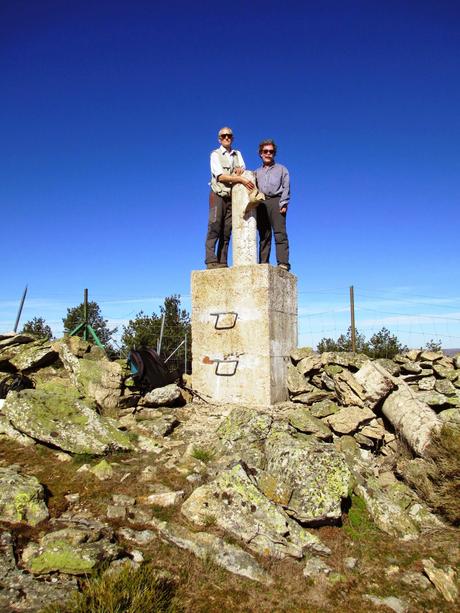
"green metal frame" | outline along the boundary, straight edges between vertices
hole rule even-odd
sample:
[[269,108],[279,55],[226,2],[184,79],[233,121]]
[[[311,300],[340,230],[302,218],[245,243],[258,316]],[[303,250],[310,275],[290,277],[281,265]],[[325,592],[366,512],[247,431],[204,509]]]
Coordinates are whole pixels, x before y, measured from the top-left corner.
[[88,339],[88,332],[90,333],[94,340],[97,346],[104,350],[104,345],[102,344],[95,331],[89,323],[88,320],[88,291],[86,288],[84,291],[84,303],[83,301],[84,311],[83,315],[84,317],[84,321],[76,326],[69,334],[69,336],[73,336],[77,334],[83,328],[83,338],[86,342]]

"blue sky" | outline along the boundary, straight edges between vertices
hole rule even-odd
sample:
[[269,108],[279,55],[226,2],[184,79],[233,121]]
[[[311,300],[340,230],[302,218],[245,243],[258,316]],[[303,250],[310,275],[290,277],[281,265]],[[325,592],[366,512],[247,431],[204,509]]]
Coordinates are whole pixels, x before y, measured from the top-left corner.
[[180,293],[189,309],[190,270],[203,268],[209,173],[209,153],[216,145],[216,131],[230,124],[249,168],[258,166],[257,143],[270,136],[278,142],[278,160],[290,169],[293,194],[288,217],[292,269],[299,279],[299,344],[314,344],[323,336],[337,336],[348,327],[348,287],[354,284],[358,327],[368,336],[385,325],[410,346],[419,346],[431,338],[441,338],[445,347],[460,347],[460,295],[458,249],[460,190],[460,5],[454,1],[364,1],[195,3],[138,1],[0,0],[0,185],[2,280],[0,287],[0,331],[12,328],[23,286],[30,285],[23,320],[43,315],[59,335],[67,308],[81,302],[85,286],[111,323],[121,325],[139,311],[156,312],[165,295]]

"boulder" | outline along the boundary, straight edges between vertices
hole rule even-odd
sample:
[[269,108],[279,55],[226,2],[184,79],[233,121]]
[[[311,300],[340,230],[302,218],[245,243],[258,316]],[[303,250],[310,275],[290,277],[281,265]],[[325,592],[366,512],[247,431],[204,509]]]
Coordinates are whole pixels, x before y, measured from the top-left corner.
[[334,402],[328,399],[313,403],[309,408],[310,411],[313,416],[319,418],[326,417],[333,414],[338,412],[340,409],[338,405]]
[[117,429],[116,424],[113,420],[99,416],[94,410],[82,401],[75,398],[74,393],[70,390],[68,394],[63,391],[54,394],[39,390],[28,389],[17,392],[10,392],[5,402],[3,409],[8,419],[17,430],[35,439],[72,453],[101,455],[110,451],[123,450],[132,450],[133,446],[126,435]]
[[283,487],[291,492],[289,499],[283,505],[287,513],[303,523],[313,523],[326,522],[339,519],[342,512],[341,508],[342,500],[348,496],[352,488],[352,476],[343,455],[335,449],[333,445],[322,443],[313,439],[307,440],[293,437],[287,433],[275,432],[266,440],[266,456],[267,460],[266,473],[275,478],[278,488]]
[[401,433],[411,447],[418,455],[423,456],[425,450],[431,439],[432,432],[438,430],[440,426],[440,421],[429,406],[417,398],[417,397],[407,384],[401,382],[397,391],[393,392],[385,401],[382,407],[382,411],[385,416],[397,431]]
[[4,468],[0,467],[0,521],[9,522],[23,522],[33,526],[49,517],[48,510],[44,500],[44,489],[36,477],[24,475],[10,468]]
[[213,482],[197,488],[183,504],[181,511],[186,518],[201,527],[214,524],[242,540],[248,548],[262,555],[283,558],[287,556],[302,558],[305,548],[324,553],[329,551],[318,538],[302,528],[274,503],[266,498],[252,482],[240,463],[232,468],[221,472]]
[[181,389],[175,384],[170,384],[163,387],[157,388],[147,393],[140,401],[140,406],[151,407],[172,406],[182,399]]
[[453,568],[449,567],[443,569],[437,566],[432,558],[422,560],[424,570],[430,580],[436,588],[442,595],[447,602],[454,603],[458,597],[458,588],[456,584],[456,574]]

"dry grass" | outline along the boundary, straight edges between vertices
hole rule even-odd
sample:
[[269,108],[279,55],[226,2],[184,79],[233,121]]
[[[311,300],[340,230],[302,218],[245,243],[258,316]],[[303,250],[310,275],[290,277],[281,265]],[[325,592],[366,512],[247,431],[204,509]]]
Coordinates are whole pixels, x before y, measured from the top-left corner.
[[62,605],[53,605],[45,608],[42,613],[177,613],[182,610],[175,602],[176,582],[163,573],[156,572],[150,565],[144,565],[137,569],[129,566],[125,566],[115,571],[106,572],[95,578],[90,579],[83,582],[82,591],[73,595],[68,602]]

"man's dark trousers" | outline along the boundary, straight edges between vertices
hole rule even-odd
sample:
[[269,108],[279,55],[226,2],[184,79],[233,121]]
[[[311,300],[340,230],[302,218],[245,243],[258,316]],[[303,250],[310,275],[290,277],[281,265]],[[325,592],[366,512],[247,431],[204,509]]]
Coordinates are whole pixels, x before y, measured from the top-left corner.
[[272,233],[272,228],[275,240],[277,263],[289,265],[289,244],[286,229],[286,218],[285,214],[281,214],[279,208],[280,196],[268,197],[260,203],[257,209],[257,225],[259,233],[259,263],[269,263],[271,249]]
[[[205,264],[219,263],[227,266],[227,257],[232,228],[232,210],[231,195],[224,197],[218,195],[211,191],[209,198],[209,213],[208,228],[206,240],[206,253]],[[216,250],[216,242],[217,244],[217,253]]]

